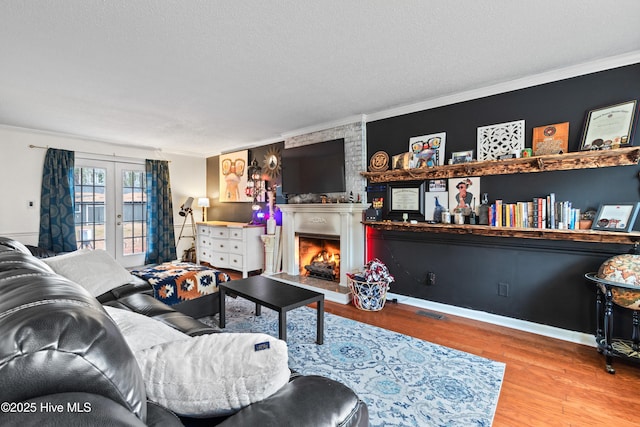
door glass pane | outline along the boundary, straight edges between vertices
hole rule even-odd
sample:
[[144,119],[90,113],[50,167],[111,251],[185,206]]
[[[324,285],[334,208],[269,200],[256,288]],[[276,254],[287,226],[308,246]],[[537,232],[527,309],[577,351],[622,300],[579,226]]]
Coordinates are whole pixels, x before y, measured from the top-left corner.
[[146,174],[140,171],[125,170],[122,174],[122,204],[123,210],[122,214],[123,240],[123,254],[126,255],[145,253],[146,249],[146,226],[146,198],[145,194]]
[[104,231],[105,221],[105,187],[106,169],[86,167],[79,167],[74,169],[75,193],[75,202],[76,206],[75,217],[76,238],[78,243],[78,248],[105,249],[105,235]]

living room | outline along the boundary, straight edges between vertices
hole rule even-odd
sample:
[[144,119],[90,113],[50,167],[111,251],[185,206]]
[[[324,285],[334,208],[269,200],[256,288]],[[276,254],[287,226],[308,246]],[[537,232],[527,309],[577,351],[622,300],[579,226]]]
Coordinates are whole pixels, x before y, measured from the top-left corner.
[[[360,163],[347,168],[347,172],[360,189],[353,192],[368,202],[386,192],[367,194],[361,172],[366,171],[372,153],[382,150],[391,156],[407,151],[410,137],[447,130],[447,153],[475,148],[475,130],[478,126],[525,119],[529,146],[532,127],[570,121],[570,151],[579,151],[582,127],[588,110],[640,97],[638,51],[621,46],[610,56],[605,45],[597,53],[554,68],[537,68],[533,60],[525,77],[476,83],[471,81],[455,93],[400,102],[379,108],[374,99],[366,109],[354,110],[352,114],[283,129],[280,122],[268,136],[246,140],[223,137],[223,149],[186,149],[188,138],[172,133],[189,122],[166,125],[158,118],[152,135],[137,138],[135,130],[122,140],[115,129],[130,126],[118,120],[105,120],[93,134],[88,126],[73,127],[83,120],[61,113],[36,126],[14,118],[8,109],[27,110],[32,102],[36,117],[56,108],[54,101],[39,103],[36,97],[0,109],[0,139],[3,150],[1,179],[6,183],[0,193],[8,208],[0,220],[0,234],[34,246],[38,241],[40,185],[45,147],[74,150],[78,159],[106,162],[139,162],[147,158],[169,160],[176,235],[184,218],[179,215],[179,206],[189,197],[209,196],[212,206],[207,211],[207,220],[248,222],[251,217],[251,203],[219,203],[218,163],[220,154],[244,149],[261,162],[269,148],[285,149],[310,136],[317,142],[333,139],[333,131],[356,123],[364,136],[362,150],[355,155]],[[423,233],[373,232],[367,235],[369,255],[385,259],[398,280],[392,291],[402,304],[464,317],[556,337],[594,349],[591,338],[595,325],[594,289],[585,284],[582,275],[597,268],[604,259],[629,249],[628,245],[596,245],[592,243],[560,242],[444,235],[426,237]],[[493,199],[518,200],[554,191],[584,208],[597,208],[600,204],[637,200],[637,166],[597,170],[482,178],[481,189]],[[13,88],[8,74],[3,85],[7,100],[19,99],[13,91],[25,87],[22,81]],[[622,366],[616,376],[638,378],[633,369]],[[164,146],[163,131],[176,137],[172,148]],[[509,296],[498,295],[497,284],[508,284]],[[425,274],[435,272],[435,285],[425,286]],[[189,248],[190,241],[178,241],[177,254]],[[40,91],[56,85],[54,78],[43,82]],[[264,122],[249,108],[245,118]],[[193,209],[196,222],[202,220],[202,210]],[[132,99],[132,118],[141,113]],[[596,356],[594,370],[603,368]],[[104,106],[103,114],[109,118],[109,105]],[[486,67],[506,68],[506,64],[490,65]],[[623,409],[616,409],[618,416],[624,419]],[[535,269],[537,275],[533,279],[529,269]],[[243,126],[230,121],[228,127]]]

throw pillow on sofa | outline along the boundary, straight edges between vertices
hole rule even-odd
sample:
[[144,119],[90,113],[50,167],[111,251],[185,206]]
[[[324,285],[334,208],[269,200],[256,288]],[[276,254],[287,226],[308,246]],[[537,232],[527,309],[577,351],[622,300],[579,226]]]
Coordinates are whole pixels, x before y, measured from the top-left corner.
[[65,277],[70,280],[79,284],[89,291],[92,296],[96,297],[117,287],[131,282],[134,277],[110,255],[105,250],[98,250],[82,249],[76,251],[52,257],[41,259],[47,264],[58,274]]
[[265,334],[243,333],[222,333],[192,337],[188,340],[165,343],[134,353],[143,374],[148,398],[182,416],[197,417],[219,416],[231,414],[250,404],[264,399],[274,393],[286,384],[289,378],[287,343]]

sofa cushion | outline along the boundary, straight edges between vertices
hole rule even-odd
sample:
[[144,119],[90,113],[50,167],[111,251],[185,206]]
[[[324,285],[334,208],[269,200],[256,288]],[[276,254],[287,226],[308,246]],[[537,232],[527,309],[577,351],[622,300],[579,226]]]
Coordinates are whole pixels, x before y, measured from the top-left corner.
[[264,334],[245,334],[224,333],[193,337],[188,340],[165,343],[134,353],[143,374],[148,398],[183,416],[200,417],[228,415],[273,394],[288,382],[289,376],[287,346],[285,342]]
[[132,275],[124,268],[110,255],[106,251],[102,250],[81,249],[70,253],[42,259],[47,264],[57,273],[79,284],[89,291],[94,298],[116,287],[123,285],[132,281]]

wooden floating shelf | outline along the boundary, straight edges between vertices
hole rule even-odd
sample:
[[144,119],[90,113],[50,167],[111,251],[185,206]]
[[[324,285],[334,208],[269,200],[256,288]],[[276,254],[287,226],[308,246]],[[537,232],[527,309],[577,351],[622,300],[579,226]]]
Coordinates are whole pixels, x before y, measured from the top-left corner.
[[437,166],[429,168],[403,169],[398,169],[381,172],[360,172],[365,177],[372,183],[379,183],[462,177],[484,176],[491,175],[503,175],[523,173],[533,173],[553,171],[636,165],[640,159],[640,147],[633,146],[609,150],[572,152],[564,154],[537,156],[532,157],[497,160],[481,161],[450,165]]
[[633,232],[629,233],[605,231],[581,230],[568,230],[548,229],[526,228],[496,227],[484,225],[431,224],[427,223],[420,223],[414,224],[401,222],[381,221],[363,221],[363,225],[379,230],[394,231],[440,233],[501,237],[532,239],[554,240],[622,244],[633,244],[640,241],[640,232]]

